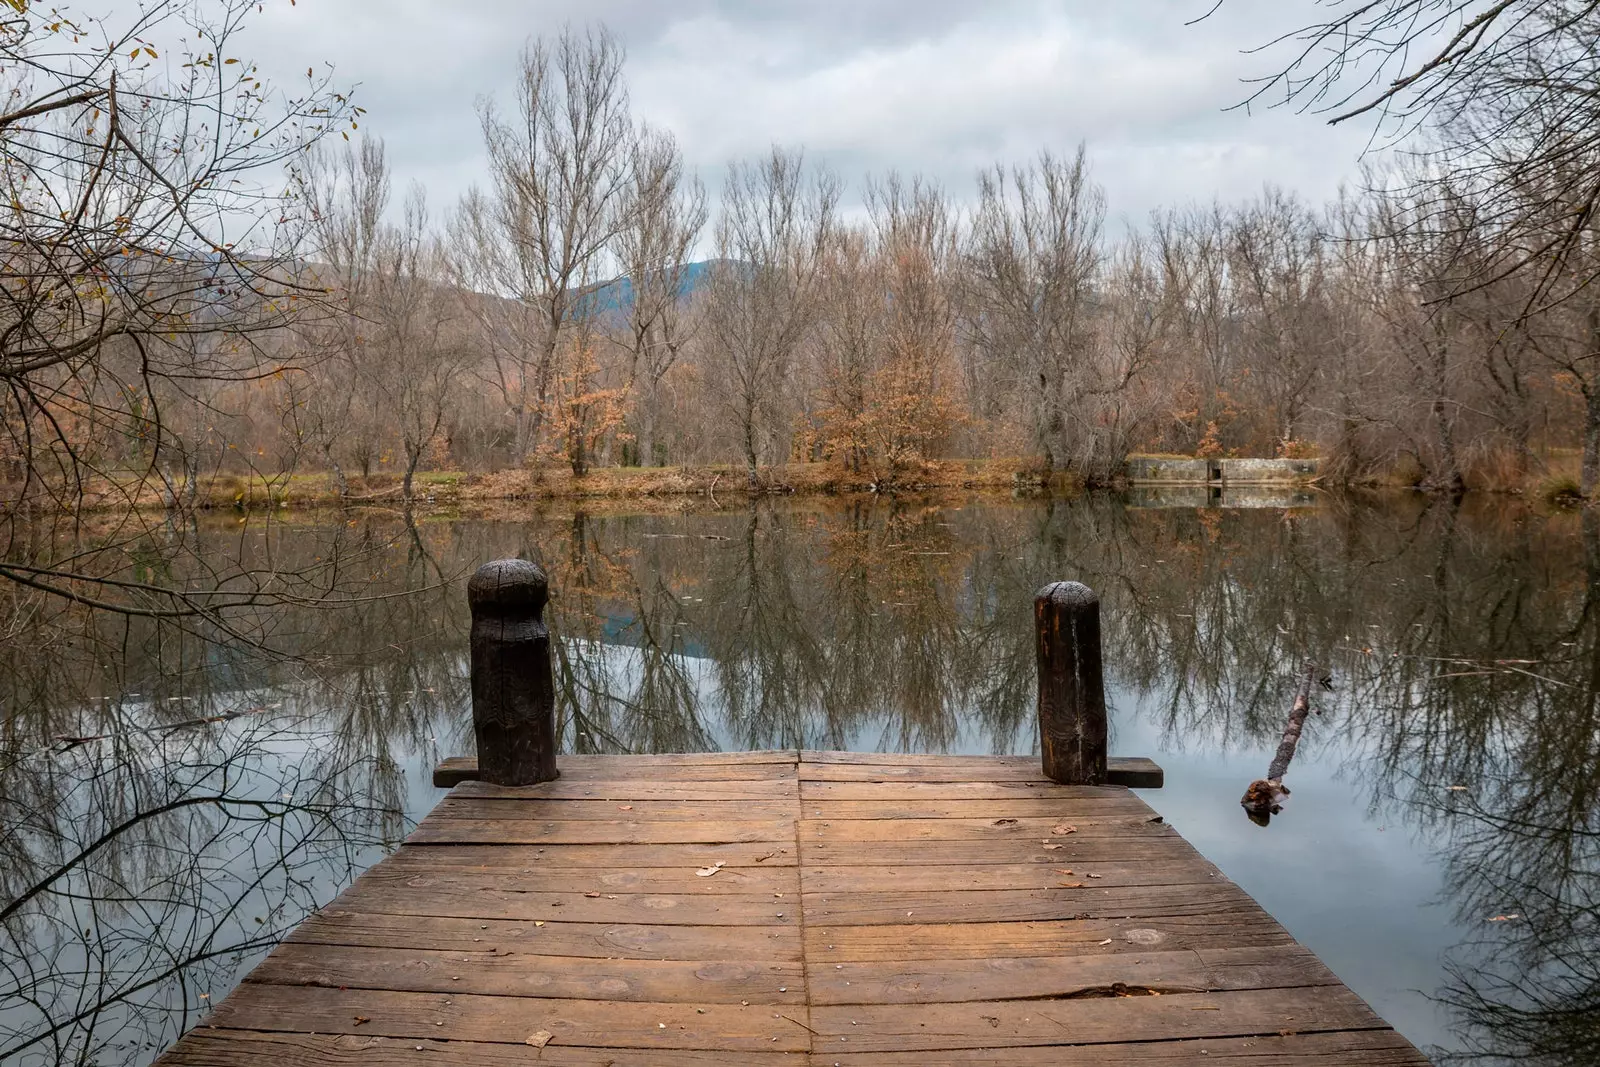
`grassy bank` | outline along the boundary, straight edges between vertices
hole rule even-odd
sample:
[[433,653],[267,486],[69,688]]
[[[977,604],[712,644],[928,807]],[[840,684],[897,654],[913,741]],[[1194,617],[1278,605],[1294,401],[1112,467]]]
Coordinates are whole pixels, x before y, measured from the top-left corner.
[[[759,485],[752,487],[742,466],[715,466],[640,468],[606,467],[576,478],[568,469],[513,469],[484,474],[454,471],[418,472],[413,481],[413,505],[451,509],[469,508],[498,502],[589,499],[636,500],[693,497],[728,500],[755,494],[842,494],[947,489],[1000,490],[1048,487],[1035,463],[1012,459],[933,461],[902,472],[890,484],[830,463],[793,464],[762,469]],[[393,507],[404,503],[402,476],[386,473],[348,479],[344,496],[332,474],[319,472],[266,477],[259,475],[223,475],[202,481],[195,490],[194,506],[201,509],[255,510],[264,508]],[[131,499],[137,507],[159,510],[165,507],[160,481],[106,482],[87,488],[79,510],[92,511],[126,507]],[[1080,488],[1075,479],[1059,474],[1047,480],[1049,488],[1060,491]]]

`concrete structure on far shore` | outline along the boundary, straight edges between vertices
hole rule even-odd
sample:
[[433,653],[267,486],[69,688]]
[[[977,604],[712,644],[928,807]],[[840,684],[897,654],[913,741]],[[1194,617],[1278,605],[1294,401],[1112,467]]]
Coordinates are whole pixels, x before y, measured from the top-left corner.
[[1134,456],[1125,461],[1125,474],[1132,485],[1188,485],[1217,487],[1247,485],[1301,485],[1314,482],[1320,473],[1320,459],[1177,458]]

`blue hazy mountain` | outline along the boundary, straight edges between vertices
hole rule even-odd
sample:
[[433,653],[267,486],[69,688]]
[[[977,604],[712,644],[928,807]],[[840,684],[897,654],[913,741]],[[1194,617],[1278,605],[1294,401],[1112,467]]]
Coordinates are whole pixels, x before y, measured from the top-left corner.
[[[624,315],[632,307],[634,296],[634,285],[631,277],[622,277],[596,284],[586,295],[588,306],[597,316]],[[712,272],[718,261],[696,261],[685,266],[679,285],[679,301],[686,301],[709,281]]]

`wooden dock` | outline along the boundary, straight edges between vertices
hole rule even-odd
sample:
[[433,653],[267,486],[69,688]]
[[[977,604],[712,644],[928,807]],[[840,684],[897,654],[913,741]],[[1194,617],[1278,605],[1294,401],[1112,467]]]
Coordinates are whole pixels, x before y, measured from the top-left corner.
[[466,782],[453,790],[399,850],[302,926],[160,1062],[168,1067],[307,1067],[313,1065],[680,1067],[691,1065],[923,1065],[1426,1064],[1425,1059],[1125,786],[1060,786],[1042,778],[1037,759],[794,752],[560,758],[560,779],[522,788]]
[[478,757],[441,764],[434,781],[454,788],[399,849],[300,927],[158,1063],[170,1067],[521,1067],[688,1067],[997,1065],[1087,1067],[1173,1065],[1418,1065],[1427,1061],[1258,906],[1195,851],[1128,787],[1160,787],[1161,770],[1149,761],[1108,759],[1097,597],[1083,585],[1054,582],[1036,597],[1040,758],[915,756],[806,751],[559,757],[543,571],[523,560],[485,565],[471,581],[473,710]]

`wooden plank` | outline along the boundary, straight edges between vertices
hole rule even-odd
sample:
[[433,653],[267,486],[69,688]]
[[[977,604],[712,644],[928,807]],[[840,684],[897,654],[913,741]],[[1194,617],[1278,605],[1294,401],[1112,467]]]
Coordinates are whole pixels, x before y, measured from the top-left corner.
[[807,1051],[810,1042],[803,1008],[762,1004],[625,1003],[284,986],[245,982],[207,1019],[208,1026],[248,1030],[282,1029],[285,1019],[293,1019],[297,1029],[319,1033],[520,1044],[540,1029],[552,1033],[551,1046],[652,1049],[710,1049],[758,1052]]
[[957,849],[947,842],[911,841],[847,841],[801,836],[802,856],[806,868],[829,866],[925,866],[956,865],[967,867],[989,864],[1046,864],[1071,867],[1074,863],[1163,862],[1198,858],[1199,854],[1179,836],[1131,838],[1074,834],[1061,839],[1061,844],[1030,837],[990,841],[963,841]]
[[[587,844],[610,845],[701,844],[752,842],[794,842],[793,821],[784,819],[746,822],[716,821],[574,821],[447,818],[428,816],[405,841],[409,844]],[[631,861],[642,864],[653,862],[643,850]]]
[[1144,815],[1095,815],[1086,818],[1065,816],[1053,818],[1021,817],[866,820],[805,819],[799,826],[800,841],[806,845],[816,840],[878,842],[944,841],[954,842],[1017,839],[1056,844],[1064,837],[1110,837],[1122,840],[1144,837],[1177,837],[1173,828],[1163,822],[1152,822]]
[[707,960],[726,958],[750,961],[794,962],[802,957],[799,926],[678,926],[667,924],[635,924],[511,921],[364,913],[331,907],[305,920],[285,941],[313,944],[465,952],[475,951],[610,959]]
[[805,979],[800,962],[740,961],[724,956],[713,961],[619,960],[558,956],[317,945],[297,942],[279,945],[249,976],[248,981],[271,984],[627,1002],[641,1001],[736,1004],[742,1002],[805,1004]]
[[[833,801],[813,800],[801,802],[806,819],[845,820],[966,818],[992,821],[1001,817],[1050,819],[1056,822],[1119,816],[1147,819],[1154,815],[1143,802],[1124,791],[1120,797],[1102,799],[1074,800],[1051,798],[979,799],[933,799]],[[609,805],[613,818],[617,807]]]
[[[796,763],[792,754],[758,753],[748,760],[743,752],[726,754],[675,754],[650,756],[584,755],[557,756],[557,769],[562,779],[581,780],[625,777],[642,773],[656,780],[718,780],[794,778]],[[476,779],[478,771],[476,757],[450,757],[435,765],[432,784],[445,789]]]
[[712,781],[656,781],[643,778],[558,780],[527,787],[509,787],[474,781],[464,783],[453,790],[450,796],[492,799],[514,799],[585,800],[619,802],[660,801],[729,801],[792,799],[798,795],[798,782],[792,779]]
[[793,820],[798,814],[797,798],[769,799],[744,798],[721,800],[625,801],[582,799],[512,799],[465,797],[453,794],[439,801],[428,817],[518,820],[671,822],[676,821],[760,821]]
[[1200,950],[1239,947],[1294,945],[1293,939],[1271,918],[1259,911],[1255,915],[1183,916],[1147,918],[864,926],[807,926],[803,932],[806,958],[811,966],[830,966],[855,961],[1014,958],[1080,954],[1103,955],[1127,952]]
[[951,1004],[917,1004],[813,1006],[809,1015],[819,1049],[848,1044],[853,1052],[877,1052],[1126,1042],[1132,1035],[1148,1041],[1384,1028],[1384,1024],[1359,998],[1340,986],[1263,990],[1226,991],[1166,996],[1102,997],[1039,1001],[994,1001]]
[[915,866],[809,866],[798,871],[802,889],[808,893],[880,892],[904,889],[930,877],[948,891],[1036,889],[1059,887],[1063,882],[1076,881],[1096,887],[1231,884],[1214,866],[1198,858],[1161,861],[1092,863],[1055,861],[1026,864]]
[[733,1052],[578,1048],[552,1043],[537,1051],[524,1044],[502,1044],[392,1038],[367,1035],[308,1034],[200,1028],[192,1032],[158,1062],[168,1067],[439,1067],[453,1064],[462,1067],[647,1067],[803,1067],[805,1059],[789,1052]]
[[[1037,760],[1002,757],[944,757],[942,761],[922,760],[900,764],[871,764],[803,762],[798,765],[801,781],[1044,781],[1043,771]],[[1158,765],[1147,759],[1114,758],[1108,761],[1108,779],[1112,785],[1143,788],[1160,788],[1165,777]]]
[[1106,888],[1074,878],[1077,888],[1016,890],[954,891],[941,890],[807,894],[802,897],[807,923],[837,926],[872,926],[909,924],[1132,917],[1209,916],[1220,920],[1232,916],[1246,917],[1261,914],[1259,906],[1233,884],[1158,886],[1135,885]]
[[1296,945],[1265,948],[1237,948],[1176,952],[1145,951],[1093,956],[875,961],[813,966],[808,970],[808,987],[812,1004],[941,1003],[961,1001],[1014,1000],[1157,992],[1161,994],[1339,984],[1337,979],[1313,954]]
[[797,924],[799,900],[776,898],[771,894],[611,894],[598,892],[545,893],[463,888],[452,885],[435,886],[427,893],[414,893],[404,886],[359,880],[333,902],[341,910],[383,914],[525,921],[711,926],[780,926]]
[[[634,857],[608,845],[435,844],[423,846],[404,845],[390,857],[392,862],[432,866],[457,866],[500,867],[520,870],[542,865],[554,868],[606,868],[631,867]],[[722,863],[726,868],[794,866],[798,863],[793,838],[781,843],[752,843],[653,845],[650,850],[652,861],[661,867],[701,867]]]
[[927,800],[979,800],[1056,799],[1078,801],[1105,799],[1126,802],[1131,795],[1121,786],[1065,786],[1041,780],[908,782],[904,781],[800,781],[800,795],[806,801],[866,801],[913,802]]
[[[926,1052],[829,1052],[813,1056],[812,1065],[837,1065],[841,1067],[928,1067],[936,1063],[944,1067],[1194,1067],[1198,1064],[1214,1067],[1429,1067],[1429,1061],[1392,1030],[1360,1030],[1274,1036],[1063,1046],[940,1050],[935,1057]],[[849,1043],[839,1043],[839,1049],[849,1048]]]
[[798,894],[801,884],[796,866],[721,867],[712,877],[697,874],[709,865],[667,865],[616,869],[600,867],[569,867],[538,862],[520,867],[498,865],[491,868],[418,862],[414,857],[426,858],[446,850],[439,848],[405,849],[360,877],[365,884],[402,886],[421,895],[440,887],[453,887],[458,890],[560,893],[599,891],[607,893],[746,894]]

